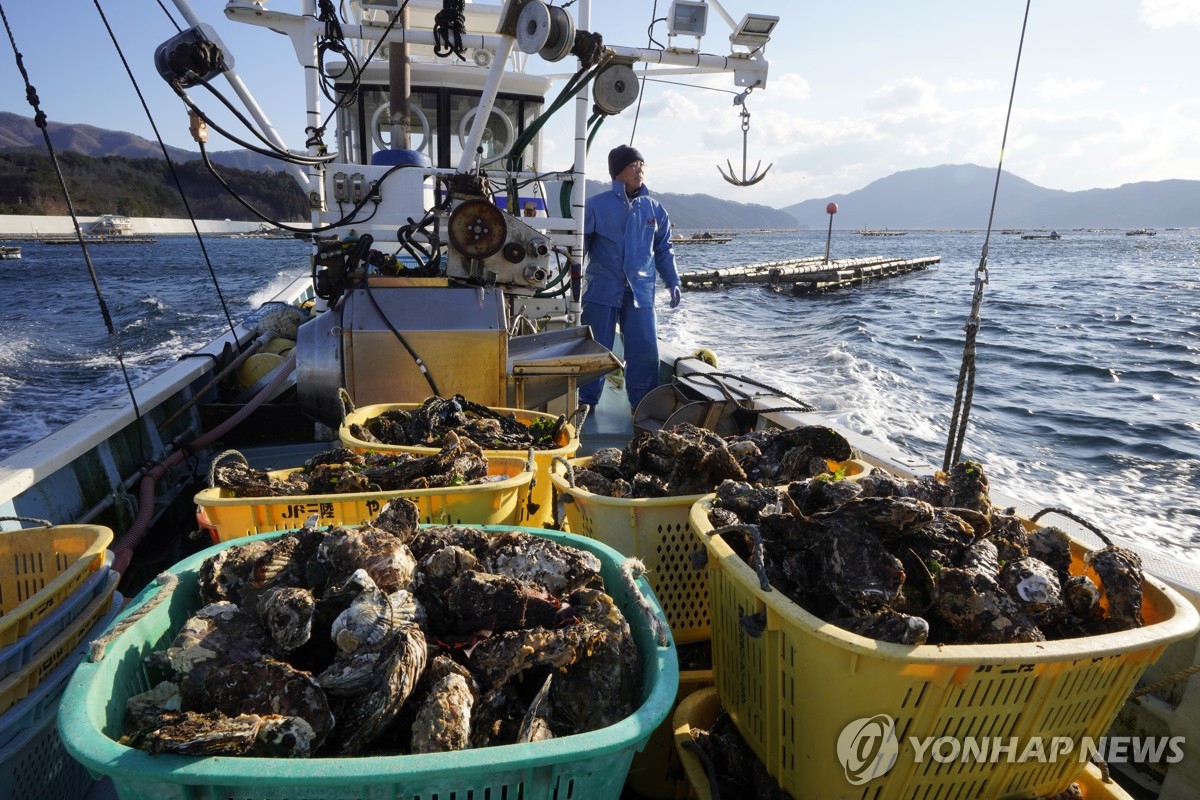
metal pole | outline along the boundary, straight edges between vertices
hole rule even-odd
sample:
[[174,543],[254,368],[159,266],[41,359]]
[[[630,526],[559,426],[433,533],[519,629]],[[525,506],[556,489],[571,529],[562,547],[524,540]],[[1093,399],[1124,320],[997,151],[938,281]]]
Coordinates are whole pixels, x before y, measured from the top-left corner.
[[827,206],[826,210],[829,215],[829,223],[827,237],[827,242],[825,256],[825,263],[829,263],[830,259],[830,248],[832,229],[833,216],[838,212],[838,204],[830,202]]
[[409,49],[406,37],[409,24],[409,10],[406,3],[401,10],[399,23],[402,33],[401,43],[393,41],[388,44],[389,66],[389,91],[390,135],[391,149],[411,149],[411,133],[410,110],[411,92],[410,59]]

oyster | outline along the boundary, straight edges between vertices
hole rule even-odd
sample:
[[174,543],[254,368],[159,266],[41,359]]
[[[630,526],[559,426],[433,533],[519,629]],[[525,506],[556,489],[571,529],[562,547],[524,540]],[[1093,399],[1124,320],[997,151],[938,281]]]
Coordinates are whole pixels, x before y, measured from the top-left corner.
[[414,753],[448,752],[466,749],[469,745],[471,714],[474,697],[468,678],[456,672],[448,672],[433,685],[424,702],[417,712],[413,728],[411,748]]
[[343,755],[359,754],[393,721],[413,690],[425,667],[427,656],[425,635],[417,625],[401,627],[389,641],[376,662],[370,690],[353,698],[339,722],[338,729],[343,739],[340,750]]
[[1017,602],[1004,591],[995,577],[985,573],[950,567],[941,570],[937,576],[936,595],[933,608],[958,634],[961,642],[992,644],[1045,641],[1045,637]]
[[482,565],[491,572],[539,584],[552,594],[558,596],[584,585],[595,584],[599,579],[600,561],[595,555],[583,550],[562,546],[548,539],[517,531],[499,533],[491,538],[481,556]]
[[1140,557],[1130,550],[1113,545],[1088,553],[1087,564],[1099,575],[1103,599],[1107,604],[1106,621],[1110,630],[1120,631],[1139,627],[1143,625],[1141,612],[1144,576]]

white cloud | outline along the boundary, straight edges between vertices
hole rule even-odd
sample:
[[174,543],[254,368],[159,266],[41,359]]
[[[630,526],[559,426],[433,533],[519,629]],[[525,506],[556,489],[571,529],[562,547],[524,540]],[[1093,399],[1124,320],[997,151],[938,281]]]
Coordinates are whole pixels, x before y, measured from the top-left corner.
[[936,90],[933,85],[919,78],[905,78],[896,83],[887,85],[868,96],[864,102],[866,108],[873,111],[892,112],[927,110],[936,107]]
[[1168,28],[1177,25],[1195,24],[1200,26],[1200,4],[1192,0],[1143,0],[1139,7],[1139,16],[1150,28]]
[[1000,83],[995,80],[950,78],[945,83],[943,87],[946,92],[956,94],[979,93],[983,92],[992,93],[998,90]]
[[1104,81],[1087,79],[1082,80],[1071,78],[1045,78],[1038,83],[1035,91],[1043,100],[1057,100],[1085,93],[1097,91],[1106,85]]
[[770,78],[767,85],[767,91],[772,100],[803,101],[811,98],[811,86],[806,79],[795,73],[785,73]]

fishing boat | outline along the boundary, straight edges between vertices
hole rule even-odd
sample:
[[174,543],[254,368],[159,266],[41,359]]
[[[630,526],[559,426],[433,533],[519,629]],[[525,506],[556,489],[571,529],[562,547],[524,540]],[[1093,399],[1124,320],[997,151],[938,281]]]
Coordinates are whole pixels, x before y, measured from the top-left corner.
[[1152,236],[1156,235],[1157,231],[1150,228],[1136,228],[1138,229],[1133,229],[1126,232],[1126,236]]
[[132,235],[134,228],[132,220],[128,216],[111,214],[106,214],[101,216],[90,226],[89,231],[93,236],[103,236],[107,237]]
[[[705,8],[729,23],[730,32],[704,40],[714,51],[627,46],[590,30],[590,1],[553,7],[536,0],[471,4],[457,17],[432,0],[343,3],[350,18],[338,26],[332,3],[305,0],[297,13],[246,0],[229,0],[223,12],[232,21],[292,39],[309,104],[297,117],[323,119],[322,89],[334,87],[338,101],[327,141],[309,140],[305,152],[291,150],[254,106],[250,115],[312,201],[313,273],[299,276],[256,314],[133,391],[132,398],[110,402],[0,461],[0,515],[63,524],[96,523],[113,529],[113,563],[123,595],[154,594],[154,576],[201,546],[188,538],[196,526],[194,497],[219,450],[236,448],[253,464],[300,463],[335,444],[348,405],[404,404],[458,393],[484,405],[548,413],[581,423],[582,453],[625,444],[639,431],[661,428],[676,411],[630,415],[624,397],[611,386],[586,417],[577,406],[578,385],[619,369],[622,352],[608,352],[580,325],[585,162],[592,102],[601,116],[619,114],[636,103],[640,69],[722,74],[736,87],[766,86],[766,44],[778,17],[747,13],[739,24],[716,1],[681,3],[690,14]],[[765,427],[829,426],[831,422],[767,389],[771,375],[722,373],[708,354],[683,352],[664,343],[659,354],[664,385],[683,391],[715,430],[735,419]],[[1063,714],[1116,722],[1121,736],[1178,736],[1187,756],[1138,779],[1161,797],[1193,797],[1198,790],[1196,742],[1185,736],[1200,718],[1197,694],[1184,677],[1132,703],[1089,701]],[[1011,721],[1029,704],[1072,700],[1113,679],[1112,668],[1131,680],[1145,667],[1106,650],[1075,661],[1088,668],[1078,682],[1041,693],[1031,687],[1048,660],[1030,645],[1027,658],[1003,669],[1006,689],[983,689],[961,702],[997,705]],[[187,0],[173,0],[190,27],[160,46],[159,68],[180,90],[227,79],[250,106],[251,93]],[[160,755],[161,770],[140,776],[121,763],[87,765],[109,780],[160,796],[154,782],[210,783],[221,797],[230,760]],[[939,469],[884,442],[843,429],[864,464],[908,479]],[[227,380],[290,326],[295,345],[276,359],[242,397],[230,403]],[[576,131],[565,162],[547,169],[540,123],[567,107],[575,108]],[[1143,684],[1170,678],[1196,661],[1194,625],[1185,638],[1157,648]],[[1200,576],[1186,565],[1144,551],[1145,569],[1195,604],[1200,595]],[[557,62],[570,58],[579,66],[557,95],[551,79],[525,69],[534,60]],[[273,777],[294,788],[297,766],[290,764],[231,794],[274,796]],[[941,688],[952,688],[991,668],[982,655],[947,672]],[[878,797],[877,783],[845,781],[820,792],[821,797]],[[996,767],[973,764],[970,784],[938,797],[977,797]],[[1057,516],[1053,520],[1087,548],[1101,545],[1088,526]],[[993,501],[1033,518],[1036,509],[992,486]],[[805,675],[783,669],[767,683],[781,695]],[[293,794],[319,797],[353,777],[324,777],[320,786]],[[531,781],[502,796],[550,797],[545,785]],[[556,216],[509,214],[534,197]],[[1129,797],[1118,785],[1107,784],[1088,797]],[[572,784],[553,796],[591,796],[588,785]],[[801,752],[792,761],[831,761],[836,754]],[[890,797],[914,796],[904,780],[893,780]],[[952,723],[975,734],[978,719],[965,716]],[[387,42],[390,65],[368,57]],[[407,117],[389,125],[393,108],[406,109]],[[394,793],[426,797],[424,785]]]

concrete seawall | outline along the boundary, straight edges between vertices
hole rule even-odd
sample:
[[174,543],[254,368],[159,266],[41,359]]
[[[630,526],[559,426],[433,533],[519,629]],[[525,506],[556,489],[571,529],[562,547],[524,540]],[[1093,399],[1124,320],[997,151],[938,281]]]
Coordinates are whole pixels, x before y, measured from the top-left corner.
[[[70,216],[0,215],[0,238],[15,239],[36,239],[44,237],[72,236],[76,233]],[[132,224],[131,235],[140,236],[169,235],[194,235],[193,223],[187,219],[177,219],[130,217]],[[235,221],[227,220],[197,220],[196,225],[202,234],[222,235],[257,231],[262,223],[255,221]],[[86,236],[91,225],[100,218],[96,216],[79,216],[79,223]],[[308,228],[309,223],[287,223],[296,227]]]

